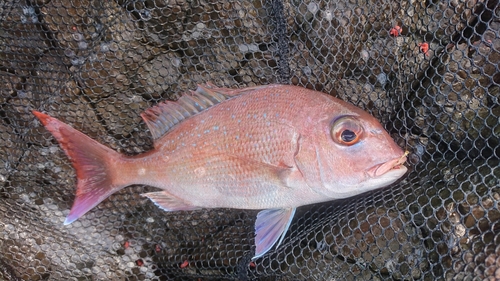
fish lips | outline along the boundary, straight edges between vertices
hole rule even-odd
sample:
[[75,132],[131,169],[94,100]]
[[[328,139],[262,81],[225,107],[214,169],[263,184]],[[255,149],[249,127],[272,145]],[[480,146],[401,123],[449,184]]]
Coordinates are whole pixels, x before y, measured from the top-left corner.
[[372,167],[366,171],[370,178],[389,177],[393,177],[398,178],[402,176],[406,173],[407,169],[403,164],[407,161],[407,152],[400,157],[378,164]]

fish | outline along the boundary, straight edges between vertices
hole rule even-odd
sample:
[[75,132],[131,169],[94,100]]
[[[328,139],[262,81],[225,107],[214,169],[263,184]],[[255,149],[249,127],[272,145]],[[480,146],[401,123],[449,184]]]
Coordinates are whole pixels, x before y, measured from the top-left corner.
[[235,89],[223,88],[207,83],[198,86],[196,90],[184,93],[177,101],[164,101],[144,111],[141,115],[153,138],[154,148],[142,154],[125,155],[108,148],[67,124],[42,112],[31,111],[57,141],[71,162],[76,172],[77,183],[75,200],[63,224],[72,223],[115,192],[134,184],[149,185],[160,190],[141,194],[165,211],[188,211],[206,208],[226,208],[259,210],[255,222],[255,259],[263,256],[272,248],[281,244],[292,221],[297,207],[346,198],[390,185],[403,177],[407,170],[404,165],[407,155],[394,141],[376,118],[359,108],[327,94],[297,86],[274,84]]

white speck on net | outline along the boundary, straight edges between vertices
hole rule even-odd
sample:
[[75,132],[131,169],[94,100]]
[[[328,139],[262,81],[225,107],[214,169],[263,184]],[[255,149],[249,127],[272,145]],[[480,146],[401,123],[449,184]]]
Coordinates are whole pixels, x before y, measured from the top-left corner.
[[323,13],[323,17],[328,21],[331,21],[333,18],[333,12],[329,10],[328,10]]
[[368,51],[364,49],[361,51],[361,56],[364,61],[368,61],[369,57],[370,56]]
[[244,53],[249,52],[255,52],[259,51],[259,48],[257,44],[239,44],[238,47],[240,51],[240,52]]
[[379,73],[381,74],[377,75],[377,80],[378,80],[380,84],[384,85],[386,84],[388,79],[386,74],[384,73]]
[[314,2],[312,2],[307,5],[307,7],[308,11],[312,13],[313,14],[315,14],[319,9],[318,4]]
[[75,33],[72,35],[73,37],[76,41],[80,41],[84,40],[84,38],[82,34],[80,33]]
[[81,49],[87,49],[88,47],[88,43],[85,41],[82,41],[78,42],[78,48]]
[[49,152],[52,154],[56,153],[59,149],[57,146],[52,146],[50,147],[49,148]]

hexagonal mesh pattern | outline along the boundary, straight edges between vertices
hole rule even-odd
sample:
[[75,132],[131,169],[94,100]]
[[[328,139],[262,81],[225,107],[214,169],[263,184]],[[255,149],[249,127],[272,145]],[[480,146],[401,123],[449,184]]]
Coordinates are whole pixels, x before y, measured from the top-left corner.
[[[0,5],[0,280],[393,280],[500,280],[500,76],[500,8],[497,0],[455,1],[319,1],[159,0],[5,0]],[[62,120],[100,142],[123,153],[135,154],[152,149],[152,138],[138,114],[162,100],[179,98],[179,94],[209,81],[219,86],[235,88],[273,83],[293,84],[325,92],[364,108],[380,120],[399,144],[409,150],[409,173],[403,181],[391,187],[347,199],[299,208],[283,244],[253,262],[255,211],[221,209],[166,213],[139,195],[155,188],[134,185],[118,192],[71,225],[62,225],[74,199],[75,173],[69,161],[48,131],[30,113],[34,108]]]

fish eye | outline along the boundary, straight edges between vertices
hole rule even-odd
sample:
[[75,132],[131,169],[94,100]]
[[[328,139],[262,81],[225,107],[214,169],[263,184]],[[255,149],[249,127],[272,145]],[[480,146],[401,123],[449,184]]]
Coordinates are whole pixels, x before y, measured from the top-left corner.
[[350,116],[346,116],[338,119],[334,122],[331,128],[331,136],[334,141],[339,144],[346,146],[350,146],[356,144],[360,140],[363,133],[363,128],[358,119],[354,117]]

